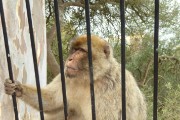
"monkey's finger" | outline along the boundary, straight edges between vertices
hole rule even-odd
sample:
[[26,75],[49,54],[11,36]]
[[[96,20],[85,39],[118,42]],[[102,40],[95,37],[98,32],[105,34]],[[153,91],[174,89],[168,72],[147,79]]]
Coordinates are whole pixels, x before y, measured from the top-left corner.
[[4,86],[7,87],[15,87],[15,83],[12,83],[12,80],[11,83],[8,79],[6,82],[5,80]]
[[11,88],[15,89],[16,88],[15,84],[4,84],[4,87],[7,88]]
[[10,95],[14,93],[15,92],[15,88],[11,87],[5,87],[4,90],[5,88],[5,93]]
[[15,88],[9,87],[5,87],[5,91],[15,91]]
[[5,92],[16,92],[14,91],[16,90],[12,89],[5,88]]
[[4,83],[4,85],[11,84],[12,84],[12,81],[10,79],[6,79]]
[[5,82],[10,83],[12,83],[12,79],[11,81],[8,77],[5,81]]
[[14,90],[10,91],[12,90],[5,90],[5,93],[9,95],[11,95],[16,91]]

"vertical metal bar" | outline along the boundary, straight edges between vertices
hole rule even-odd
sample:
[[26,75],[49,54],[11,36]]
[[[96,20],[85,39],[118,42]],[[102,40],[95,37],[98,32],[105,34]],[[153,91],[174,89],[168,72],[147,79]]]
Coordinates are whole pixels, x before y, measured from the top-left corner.
[[86,21],[87,37],[88,54],[89,66],[90,83],[90,86],[91,100],[92,116],[92,120],[96,120],[96,115],[95,106],[95,102],[94,87],[93,72],[92,56],[91,40],[91,36],[90,23],[89,7],[89,0],[85,0],[85,9]]
[[125,6],[125,2],[124,0],[120,0],[120,9],[121,25],[121,75],[122,91],[122,120],[126,120],[126,91],[125,76],[125,12],[124,8]]
[[[13,75],[11,62],[10,53],[8,42],[8,39],[6,27],[6,23],[4,13],[3,4],[2,0],[0,0],[0,9],[1,19],[3,31],[4,38],[4,42],[6,51],[6,55],[8,66],[8,70],[10,79],[10,81],[11,79],[14,84],[14,80]],[[12,96],[13,102],[14,111],[15,115],[15,120],[19,120],[18,116],[18,112],[16,98],[15,92]]]
[[154,30],[154,95],[153,110],[153,120],[157,120],[157,108],[158,92],[158,46],[159,30],[159,0],[155,0],[155,17],[154,21],[155,19]]
[[33,28],[31,14],[30,5],[29,0],[26,0],[27,15],[28,17],[29,29],[31,41],[32,52],[34,65],[34,69],[35,73],[36,83],[38,98],[39,106],[40,116],[41,120],[44,120],[43,108],[42,101],[41,92],[40,83],[39,76],[38,67],[37,60],[36,51],[34,37]]
[[62,44],[61,35],[60,26],[59,17],[58,2],[57,0],[54,0],[54,7],[56,22],[56,29],[57,33],[58,45],[59,54],[60,66],[61,75],[62,89],[63,98],[64,108],[64,114],[65,120],[67,120],[68,113],[67,110],[67,104],[66,89],[65,79],[64,72],[64,68],[63,59]]

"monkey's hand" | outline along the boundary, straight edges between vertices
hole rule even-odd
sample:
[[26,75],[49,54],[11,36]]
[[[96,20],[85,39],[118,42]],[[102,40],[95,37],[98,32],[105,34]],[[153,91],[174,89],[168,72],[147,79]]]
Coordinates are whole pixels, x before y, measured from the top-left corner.
[[5,93],[9,95],[13,95],[11,94],[16,93],[17,98],[18,97],[21,97],[23,92],[23,90],[20,82],[16,81],[15,80],[13,84],[12,81],[10,79],[6,79],[4,85],[5,89]]

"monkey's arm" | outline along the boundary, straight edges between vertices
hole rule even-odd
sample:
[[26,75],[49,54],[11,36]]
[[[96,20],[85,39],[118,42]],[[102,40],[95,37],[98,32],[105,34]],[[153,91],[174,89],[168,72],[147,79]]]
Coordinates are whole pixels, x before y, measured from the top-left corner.
[[[50,84],[45,87],[41,89],[41,93],[43,106],[44,109],[42,109],[46,112],[63,108],[63,100],[62,98],[60,77],[58,75]],[[7,94],[11,95],[15,92],[16,92],[16,96],[18,97],[26,103],[35,108],[35,109],[39,109],[39,105],[38,100],[37,91],[36,87],[29,85],[20,84],[19,82],[12,83],[10,80],[6,80],[5,85],[5,90]]]

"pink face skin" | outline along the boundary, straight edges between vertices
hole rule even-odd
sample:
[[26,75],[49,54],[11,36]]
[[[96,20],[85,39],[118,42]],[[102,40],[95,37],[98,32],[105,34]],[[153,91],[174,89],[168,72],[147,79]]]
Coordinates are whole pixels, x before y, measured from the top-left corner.
[[76,75],[79,75],[82,70],[83,72],[83,62],[84,64],[83,59],[84,61],[87,56],[87,52],[82,49],[75,49],[75,51],[74,49],[72,53],[71,53],[66,61],[65,66],[65,75],[68,77],[76,77]]

